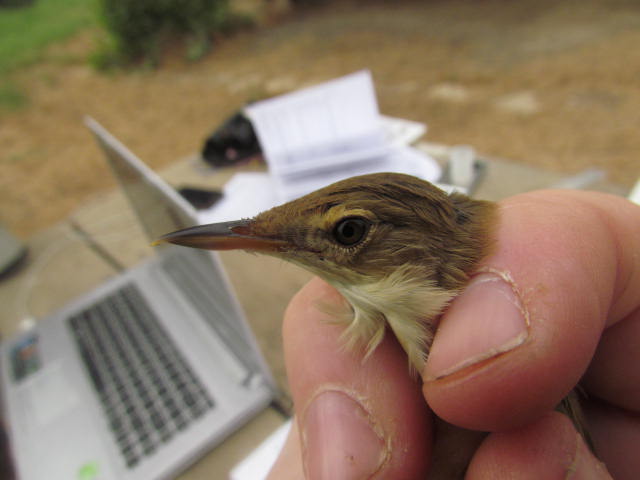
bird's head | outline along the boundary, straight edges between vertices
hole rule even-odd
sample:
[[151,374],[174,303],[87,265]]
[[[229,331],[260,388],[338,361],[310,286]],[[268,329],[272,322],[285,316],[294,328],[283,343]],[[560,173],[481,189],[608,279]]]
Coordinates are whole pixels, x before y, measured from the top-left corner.
[[379,173],[350,178],[328,186],[303,197],[264,212],[250,219],[192,227],[165,235],[158,241],[214,250],[242,249],[272,255],[297,264],[335,284],[375,282],[401,266],[411,265],[417,269],[417,273],[442,288],[456,290],[466,281],[468,272],[487,251],[494,208],[492,203],[474,200],[459,194],[447,194],[429,183],[410,176],[392,173]]

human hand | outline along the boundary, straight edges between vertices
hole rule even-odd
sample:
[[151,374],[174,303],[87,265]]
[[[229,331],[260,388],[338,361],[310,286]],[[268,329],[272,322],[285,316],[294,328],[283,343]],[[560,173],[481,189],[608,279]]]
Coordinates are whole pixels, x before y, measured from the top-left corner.
[[615,479],[635,478],[640,468],[640,388],[640,208],[618,198],[594,193],[565,191],[522,194],[501,202],[496,251],[483,262],[472,282],[443,315],[424,372],[422,389],[408,374],[406,356],[390,334],[367,361],[340,348],[341,327],[330,323],[331,319],[318,304],[342,304],[337,291],[315,278],[293,299],[286,314],[283,329],[288,376],[296,408],[297,423],[268,479],[308,478],[313,479],[387,478],[396,479],[425,478],[432,449],[432,414],[465,428],[492,432],[477,450],[467,473],[467,478],[612,478],[577,435],[570,421],[552,409],[580,380],[590,399],[585,402],[589,427],[599,455]]

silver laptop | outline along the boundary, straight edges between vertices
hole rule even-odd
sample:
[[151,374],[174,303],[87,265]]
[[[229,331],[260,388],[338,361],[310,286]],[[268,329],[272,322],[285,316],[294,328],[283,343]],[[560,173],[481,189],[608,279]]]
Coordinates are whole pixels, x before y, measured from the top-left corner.
[[[167,245],[158,249],[155,258],[120,275],[56,313],[41,320],[33,330],[0,345],[3,402],[18,475],[22,480],[51,479],[107,480],[171,478],[270,403],[277,390],[215,254]],[[85,121],[96,137],[150,240],[164,233],[196,223],[196,213],[188,203],[94,120]]]

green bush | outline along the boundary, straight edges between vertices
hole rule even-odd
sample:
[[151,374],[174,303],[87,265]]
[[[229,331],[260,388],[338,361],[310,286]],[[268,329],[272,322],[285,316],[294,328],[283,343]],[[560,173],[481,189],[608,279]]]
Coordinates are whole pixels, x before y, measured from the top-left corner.
[[325,0],[290,0],[290,3],[295,7],[306,7],[315,6],[323,4],[328,2]]
[[190,44],[188,56],[194,58],[201,56],[208,49],[212,33],[222,30],[229,14],[229,0],[101,0],[101,17],[111,36],[111,42],[108,47],[116,57],[109,60],[103,58],[96,63],[106,65],[111,62],[130,62],[142,60],[154,64],[158,62],[163,41],[171,38],[186,37]]
[[30,5],[34,3],[34,0],[0,0],[0,8],[5,7],[9,8],[18,7],[22,7]]

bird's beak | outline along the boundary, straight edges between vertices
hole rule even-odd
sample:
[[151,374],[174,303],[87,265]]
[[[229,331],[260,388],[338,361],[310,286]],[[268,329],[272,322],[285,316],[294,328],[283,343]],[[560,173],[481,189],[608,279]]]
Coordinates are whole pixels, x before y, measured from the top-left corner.
[[163,243],[169,243],[196,248],[212,250],[229,250],[240,249],[268,253],[272,253],[286,250],[288,242],[276,237],[268,237],[255,234],[254,229],[255,221],[251,219],[232,221],[191,227],[173,232],[165,235],[153,242],[154,246]]

